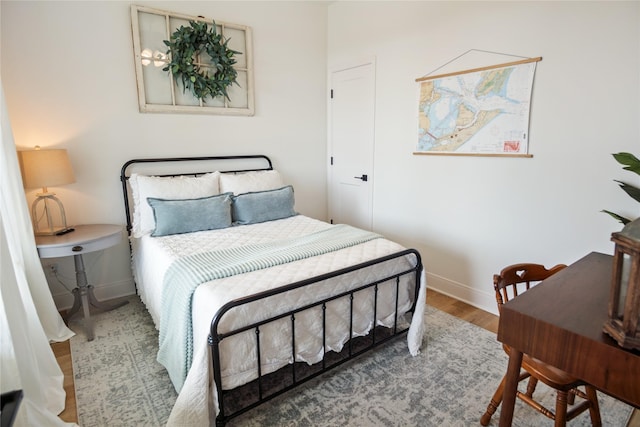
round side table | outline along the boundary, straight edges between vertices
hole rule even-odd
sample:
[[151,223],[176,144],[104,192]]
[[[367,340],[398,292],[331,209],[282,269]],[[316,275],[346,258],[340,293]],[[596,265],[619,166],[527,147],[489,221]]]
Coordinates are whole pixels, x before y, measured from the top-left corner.
[[93,292],[93,286],[88,284],[82,254],[103,250],[118,244],[122,238],[123,227],[119,225],[105,224],[75,225],[74,231],[60,235],[36,236],[36,245],[40,258],[51,258],[64,257],[73,255],[75,265],[77,286],[72,292],[74,296],[74,302],[72,307],[65,316],[66,321],[83,307],[85,326],[88,341],[94,340],[93,325],[90,315],[90,305],[105,311],[112,310],[129,303],[125,301],[112,305],[101,302],[96,299]]

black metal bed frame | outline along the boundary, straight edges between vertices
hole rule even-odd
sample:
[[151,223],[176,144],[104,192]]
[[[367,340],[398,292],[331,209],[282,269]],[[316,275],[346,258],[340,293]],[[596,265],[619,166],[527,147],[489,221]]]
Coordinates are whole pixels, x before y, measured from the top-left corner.
[[[414,280],[405,281],[407,286],[413,287],[413,302],[407,313],[414,313],[420,289],[420,275],[423,267],[420,255],[415,249],[407,249],[402,251],[287,285],[234,300],[221,307],[212,319],[208,341],[211,351],[214,381],[217,388],[219,413],[216,418],[216,426],[223,426],[230,420],[382,344],[392,339],[407,333],[409,322],[405,321],[399,324],[398,309],[400,295],[401,277],[413,275]],[[362,269],[405,257],[415,257],[414,267],[356,286],[340,293],[278,314],[270,318],[226,332],[220,332],[218,328],[224,315],[235,308],[306,287]],[[251,330],[255,332],[255,358],[258,378],[250,383],[225,391],[222,386],[220,343],[225,339]],[[270,323],[282,321],[288,318],[291,326],[290,343],[293,363],[273,373],[263,375],[261,359],[261,328]],[[318,307],[321,309],[323,359],[313,366],[302,362],[296,362],[296,315]],[[327,304],[343,298],[349,300],[349,334],[351,338],[341,352],[326,351]],[[267,167],[254,169],[220,170],[225,173],[232,173],[273,169],[270,158],[262,155],[244,156],[224,156],[136,159],[126,162],[121,169],[121,175],[128,232],[131,230],[131,218],[127,185],[129,166],[138,163],[177,162],[185,161],[232,160],[263,159]],[[353,302],[355,293],[373,292],[372,316],[374,328],[365,337],[353,337]],[[393,328],[376,327],[378,312],[378,293],[380,285],[389,282],[395,287],[395,307]],[[155,175],[160,176],[200,175],[208,172],[188,172],[184,173]]]

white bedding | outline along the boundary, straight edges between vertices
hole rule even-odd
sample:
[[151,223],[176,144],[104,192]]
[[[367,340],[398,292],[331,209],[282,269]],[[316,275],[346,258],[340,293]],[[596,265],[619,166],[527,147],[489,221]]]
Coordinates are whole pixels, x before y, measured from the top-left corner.
[[[168,425],[200,426],[214,423],[212,417],[218,413],[216,391],[213,383],[207,339],[212,318],[219,308],[227,302],[240,297],[301,280],[399,251],[405,248],[393,242],[381,238],[323,255],[202,284],[195,290],[192,316],[194,328],[194,360],[170,417]],[[309,234],[328,228],[332,225],[300,215],[286,219],[209,231],[153,238],[148,235],[131,239],[134,274],[140,296],[147,307],[157,327],[160,323],[163,275],[173,260],[181,256],[211,250],[266,242]],[[306,289],[285,297],[281,296],[228,314],[221,323],[221,329],[226,331],[255,320],[269,317],[299,305],[305,301],[316,301],[319,295],[329,296],[354,285],[412,267],[413,257],[408,257],[402,262],[388,262],[362,270],[313,286],[313,293]],[[233,360],[234,364],[227,363],[222,365],[223,389],[230,389],[256,378],[257,372],[254,361],[238,356],[245,353],[253,354],[254,333],[250,331],[243,336],[236,336],[223,341],[221,347],[222,360]],[[318,334],[318,322],[314,320],[315,312],[296,316],[296,361],[314,363],[321,360],[324,350]],[[280,337],[268,342],[261,342],[264,365],[263,374],[274,371],[292,362],[288,320],[281,325],[270,326],[266,329],[285,331]],[[422,337],[425,284],[422,278],[421,293],[408,337],[410,353],[417,354]],[[395,305],[393,298],[384,298],[391,293],[391,287],[384,284],[378,298],[378,324],[389,326],[393,324]],[[349,327],[338,318],[328,327],[327,350],[340,350],[349,337]],[[371,316],[358,314],[354,321],[354,335],[365,335],[373,327]],[[354,299],[355,307],[365,313],[371,313],[372,300],[371,293],[362,293]],[[404,313],[410,306],[410,291],[401,294],[399,312]],[[232,346],[234,357],[224,357],[229,351]],[[332,312],[336,302],[326,310]]]

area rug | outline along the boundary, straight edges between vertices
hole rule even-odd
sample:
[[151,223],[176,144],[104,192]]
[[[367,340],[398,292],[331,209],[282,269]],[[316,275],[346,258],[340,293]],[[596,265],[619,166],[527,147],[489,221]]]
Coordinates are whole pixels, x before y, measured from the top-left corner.
[[[231,421],[230,426],[454,426],[479,425],[479,420],[506,369],[507,359],[494,334],[428,306],[426,313],[426,332],[420,356],[410,357],[405,339],[401,338],[341,366]],[[156,362],[157,334],[149,315],[137,297],[131,297],[128,304],[116,310],[92,315],[95,322],[95,339],[88,343],[81,321],[72,321],[70,327],[78,334],[71,339],[72,356],[80,427],[109,426],[161,426],[165,424],[177,396],[163,367]],[[599,398],[603,426],[624,427],[632,411],[631,407],[600,393]],[[554,423],[517,401],[513,426],[550,426]],[[554,407],[554,393],[541,383],[535,395]],[[571,426],[590,426],[589,416],[585,413],[571,422]],[[499,408],[490,425],[498,426]]]

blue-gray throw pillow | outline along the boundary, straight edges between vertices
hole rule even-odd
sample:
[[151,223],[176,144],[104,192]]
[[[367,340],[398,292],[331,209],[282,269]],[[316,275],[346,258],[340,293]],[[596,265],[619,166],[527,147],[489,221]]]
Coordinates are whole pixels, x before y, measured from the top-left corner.
[[297,214],[294,209],[294,194],[292,186],[286,186],[282,188],[273,190],[256,192],[251,192],[233,196],[232,213],[232,219],[234,224],[243,225],[263,222],[290,217]]
[[199,231],[225,228],[232,225],[231,216],[231,193],[225,193],[219,195],[194,199],[171,200],[155,198],[146,198],[153,210],[155,221],[155,228],[151,235],[155,237]]

